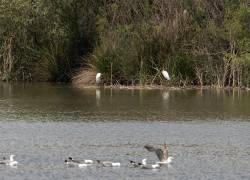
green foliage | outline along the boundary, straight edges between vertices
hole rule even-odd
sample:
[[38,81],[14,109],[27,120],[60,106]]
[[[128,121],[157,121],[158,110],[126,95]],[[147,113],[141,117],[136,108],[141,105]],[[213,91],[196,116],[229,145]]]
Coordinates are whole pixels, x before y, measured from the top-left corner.
[[70,81],[75,72],[82,66],[92,65],[95,69],[104,75],[104,83],[111,83],[130,84],[161,84],[165,81],[160,73],[163,68],[170,73],[172,79],[171,84],[184,86],[189,85],[244,86],[249,86],[250,82],[249,78],[250,68],[249,58],[250,36],[250,8],[248,0],[203,1],[191,0],[170,1],[150,0],[141,1],[137,0],[98,1],[82,0],[39,0],[35,1],[25,0],[11,0],[7,1],[1,0],[0,5],[0,77],[5,80],[66,81]]
[[[71,0],[66,0],[62,1],[56,0],[51,1],[41,0],[36,1],[22,0],[12,0],[8,1],[1,1],[0,4],[0,32],[1,62],[1,74],[11,74],[13,79],[22,80],[60,81],[69,81],[71,78],[73,69],[80,65],[81,57],[87,54],[91,51],[95,37],[95,14],[93,11],[94,6],[87,8],[89,5],[89,1]],[[7,53],[11,50],[10,56],[13,61],[11,70],[7,70],[3,67],[9,64],[3,54]],[[12,38],[12,44],[5,45],[5,42]],[[10,46],[9,50],[6,46]]]

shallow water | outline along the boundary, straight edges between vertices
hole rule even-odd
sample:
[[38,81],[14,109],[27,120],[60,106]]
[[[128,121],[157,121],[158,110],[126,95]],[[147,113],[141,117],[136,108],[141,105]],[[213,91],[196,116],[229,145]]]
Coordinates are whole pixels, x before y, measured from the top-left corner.
[[[91,89],[79,90],[67,85],[41,84],[9,84],[1,83],[0,91],[0,156],[7,156],[11,153],[15,154],[19,164],[16,169],[0,165],[0,179],[91,179],[250,179],[250,93],[243,91],[185,90],[166,91],[160,90],[129,90]],[[139,161],[146,157],[150,163],[157,160],[154,154],[148,152],[142,147],[146,144],[161,146],[165,140],[169,145],[170,155],[174,157],[172,165],[163,167],[159,170],[146,170],[131,168],[127,166],[129,160]],[[121,162],[122,166],[118,168],[99,167],[93,166],[85,168],[69,168],[62,162],[69,156],[81,159],[85,158],[90,159],[112,160]]]

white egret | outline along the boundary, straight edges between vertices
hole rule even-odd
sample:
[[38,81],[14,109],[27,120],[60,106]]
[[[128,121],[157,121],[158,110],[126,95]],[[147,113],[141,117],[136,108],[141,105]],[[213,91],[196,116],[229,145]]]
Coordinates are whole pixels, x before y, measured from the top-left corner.
[[96,82],[98,85],[101,81],[101,76],[102,74],[101,73],[97,73],[96,76]]
[[98,85],[101,81],[101,77],[103,75],[101,73],[97,73],[95,77],[95,81]]
[[166,70],[162,70],[162,74],[166,80],[170,80],[170,77],[167,71]]

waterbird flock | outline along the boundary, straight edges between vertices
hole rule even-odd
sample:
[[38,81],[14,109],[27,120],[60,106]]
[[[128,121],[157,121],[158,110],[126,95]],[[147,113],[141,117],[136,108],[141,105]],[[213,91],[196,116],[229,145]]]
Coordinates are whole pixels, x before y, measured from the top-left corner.
[[[142,159],[142,161],[140,162],[130,161],[129,164],[130,167],[146,169],[159,169],[161,166],[166,165],[171,163],[173,158],[172,157],[168,155],[168,148],[166,143],[164,143],[163,149],[159,148],[156,148],[150,145],[148,145],[144,146],[145,149],[150,152],[154,152],[159,160],[159,161],[153,164],[149,164],[147,163],[147,159]],[[101,166],[106,167],[120,167],[122,163],[118,162],[107,161],[95,160],[86,159],[84,160],[76,160],[72,157],[68,157],[64,162],[67,166],[72,167],[77,167],[81,168],[93,165]],[[17,167],[18,162],[14,160],[15,155],[10,155],[10,157],[8,161],[5,157],[0,161],[0,165],[13,166]]]
[[[159,161],[153,164],[149,164],[147,163],[147,159],[142,159],[142,161],[140,162],[130,161],[129,164],[130,167],[146,169],[159,169],[161,166],[166,165],[171,163],[173,158],[168,155],[168,148],[166,143],[164,143],[164,145],[163,149],[159,148],[156,148],[150,145],[147,145],[143,147],[148,150],[150,152],[154,152],[159,160]],[[120,167],[122,163],[118,162],[107,161],[95,160],[76,160],[71,157],[67,157],[69,158],[65,160],[65,164],[72,167],[85,167],[93,165],[101,166],[106,167]]]

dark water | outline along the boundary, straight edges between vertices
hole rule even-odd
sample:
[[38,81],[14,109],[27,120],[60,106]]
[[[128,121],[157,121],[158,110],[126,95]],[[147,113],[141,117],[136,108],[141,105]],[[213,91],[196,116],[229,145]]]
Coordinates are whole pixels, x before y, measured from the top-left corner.
[[[250,92],[243,91],[185,90],[166,91],[160,90],[129,90],[91,89],[79,90],[67,85],[31,84],[10,84],[1,83],[0,88],[0,156],[7,156],[11,153],[16,155],[19,164],[16,169],[0,165],[0,179],[47,179],[51,180],[58,179],[250,179]],[[158,170],[145,170],[126,167],[129,160],[139,160],[146,158],[152,162],[156,162],[156,157],[142,148],[145,144],[160,145],[165,141],[169,144],[170,155],[174,157],[172,165]],[[85,158],[90,159],[112,160],[122,162],[122,168],[104,168],[93,166],[85,168],[68,168],[62,163],[68,155],[81,159]]]

